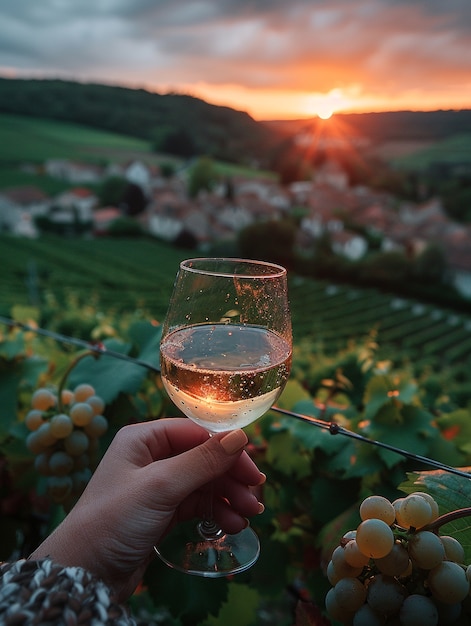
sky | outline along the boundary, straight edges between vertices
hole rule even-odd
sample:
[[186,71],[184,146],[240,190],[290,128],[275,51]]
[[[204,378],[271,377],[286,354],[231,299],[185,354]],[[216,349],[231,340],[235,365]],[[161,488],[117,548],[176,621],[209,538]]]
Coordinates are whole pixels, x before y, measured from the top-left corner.
[[471,109],[471,0],[67,0],[0,0],[0,76],[14,78],[57,78],[141,88],[158,93],[182,93],[247,112],[258,120],[327,117],[334,111],[356,112],[398,110]]

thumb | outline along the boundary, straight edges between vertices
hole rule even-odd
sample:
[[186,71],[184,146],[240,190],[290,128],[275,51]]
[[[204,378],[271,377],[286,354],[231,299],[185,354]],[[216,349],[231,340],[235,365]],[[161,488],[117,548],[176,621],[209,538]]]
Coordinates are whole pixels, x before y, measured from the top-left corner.
[[172,491],[180,498],[184,498],[197,489],[227,472],[238,459],[248,441],[247,436],[243,430],[239,429],[224,433],[219,433],[211,437],[203,443],[174,457],[166,459],[165,463],[169,466],[175,464],[175,475],[179,476],[178,485],[174,485]]

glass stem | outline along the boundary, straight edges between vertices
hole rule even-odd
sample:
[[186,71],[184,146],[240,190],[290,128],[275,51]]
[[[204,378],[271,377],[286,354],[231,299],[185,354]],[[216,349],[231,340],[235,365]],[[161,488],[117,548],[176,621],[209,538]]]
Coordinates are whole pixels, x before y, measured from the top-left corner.
[[[214,483],[212,481],[209,486],[206,502],[206,512],[203,520],[198,523],[198,531],[205,540],[216,540],[221,538],[224,534],[224,532],[214,520],[213,515]],[[212,437],[213,433],[209,432],[209,436]]]

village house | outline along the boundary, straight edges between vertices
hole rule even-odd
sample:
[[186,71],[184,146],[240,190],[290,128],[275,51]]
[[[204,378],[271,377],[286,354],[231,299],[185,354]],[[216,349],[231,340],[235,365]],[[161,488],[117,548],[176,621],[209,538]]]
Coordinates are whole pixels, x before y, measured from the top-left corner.
[[35,225],[35,217],[46,214],[51,205],[51,200],[40,188],[33,186],[25,186],[8,189],[0,192],[0,232],[6,232],[21,236],[35,238],[39,233]]
[[352,260],[359,260],[367,251],[367,239],[349,230],[356,226],[365,233],[376,237],[383,251],[400,250],[412,256],[419,255],[429,244],[438,242],[442,245],[456,285],[464,293],[471,292],[471,235],[470,228],[452,222],[447,216],[439,199],[433,198],[420,204],[400,202],[389,194],[373,190],[364,186],[350,187],[347,175],[336,162],[330,161],[318,168],[311,180],[295,182],[288,187],[282,187],[271,178],[235,176],[230,182],[232,187],[222,181],[213,191],[202,191],[196,199],[189,199],[184,175],[175,175],[169,179],[163,177],[159,168],[138,160],[101,168],[64,160],[56,159],[47,162],[44,169],[48,174],[74,182],[75,187],[51,199],[34,186],[0,192],[0,230],[31,237],[37,236],[36,217],[45,216],[57,224],[68,225],[76,221],[92,223],[92,234],[103,236],[112,224],[122,213],[117,207],[98,207],[98,200],[81,181],[96,182],[112,175],[121,177],[138,186],[148,200],[145,209],[134,217],[150,235],[172,242],[185,235],[200,247],[218,239],[233,239],[241,229],[255,222],[281,219],[295,210],[302,216],[296,244],[308,252],[318,238],[328,233],[334,252]]
[[103,180],[104,174],[104,168],[97,165],[73,161],[65,159],[50,159],[45,162],[44,167],[45,173],[51,177],[66,181],[74,185],[95,184]]

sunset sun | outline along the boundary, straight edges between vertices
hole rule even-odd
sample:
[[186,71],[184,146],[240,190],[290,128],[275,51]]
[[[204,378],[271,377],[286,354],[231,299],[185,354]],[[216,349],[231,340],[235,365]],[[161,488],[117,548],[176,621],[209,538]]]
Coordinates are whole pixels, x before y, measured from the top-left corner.
[[324,120],[331,118],[334,113],[334,108],[327,102],[318,106],[316,112],[318,117]]
[[334,113],[344,108],[348,107],[349,102],[343,93],[341,89],[334,89],[325,94],[320,93],[312,94],[307,98],[305,107],[306,113],[316,116],[324,120],[330,119]]

